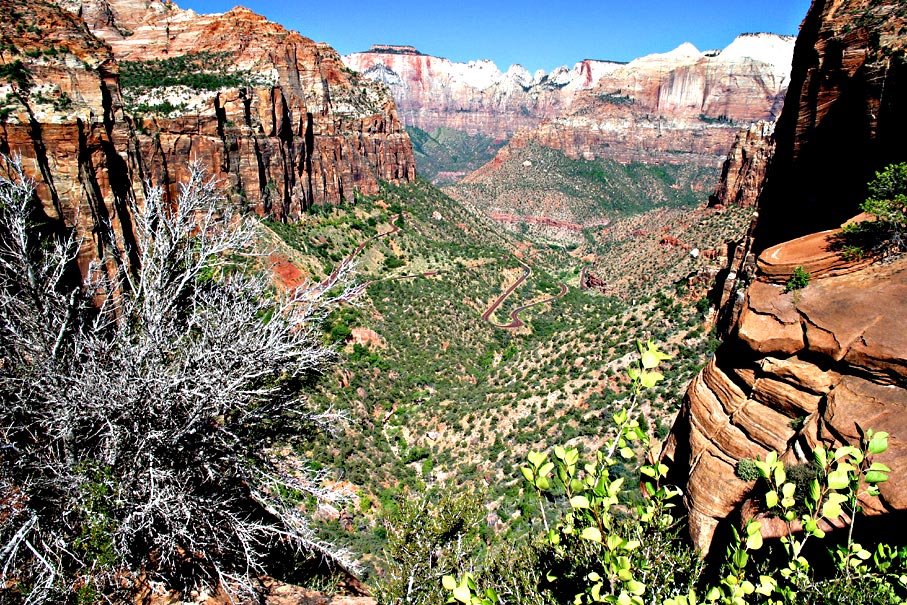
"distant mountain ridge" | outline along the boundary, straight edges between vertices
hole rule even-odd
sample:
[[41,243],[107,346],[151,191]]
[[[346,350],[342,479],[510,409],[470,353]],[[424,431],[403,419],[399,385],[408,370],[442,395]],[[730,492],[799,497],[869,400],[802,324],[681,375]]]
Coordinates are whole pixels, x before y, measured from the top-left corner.
[[[628,63],[586,59],[570,67],[562,66],[546,74],[542,69],[532,73],[517,64],[502,72],[492,61],[480,60],[461,63],[420,53],[415,47],[376,45],[370,51],[343,56],[344,63],[367,78],[386,84],[395,98],[403,124],[429,131],[444,127],[497,138],[508,138],[521,130],[534,128],[544,121],[587,114],[595,105],[595,96],[605,95],[604,104],[641,104],[636,110],[663,114],[692,113],[694,117],[739,119],[748,123],[760,119],[771,119],[779,113],[789,75],[794,37],[763,33],[739,35],[726,49],[701,52],[688,42],[669,52],[644,56]],[[729,97],[748,94],[742,104]]]
[[513,65],[503,72],[490,60],[480,60],[463,63],[423,54],[412,47],[377,45],[367,52],[355,53],[343,57],[344,63],[367,78],[386,84],[393,95],[403,123],[429,132],[443,127],[505,140],[521,129],[532,127],[544,119],[554,117],[567,108],[577,91],[591,87],[602,75],[621,66],[618,62],[583,60],[571,67],[560,67],[547,74],[542,70],[531,73],[520,65]]

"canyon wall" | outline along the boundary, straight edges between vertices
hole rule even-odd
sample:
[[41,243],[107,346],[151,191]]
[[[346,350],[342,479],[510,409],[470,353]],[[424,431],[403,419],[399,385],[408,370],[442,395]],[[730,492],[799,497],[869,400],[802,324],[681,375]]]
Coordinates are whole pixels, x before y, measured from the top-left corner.
[[[774,450],[789,464],[807,464],[813,447],[860,443],[857,425],[891,433],[891,448],[876,459],[892,468],[892,480],[881,485],[881,498],[861,502],[869,516],[907,511],[907,357],[907,343],[902,326],[907,307],[907,259],[846,259],[833,245],[839,230],[828,230],[856,213],[872,171],[907,157],[902,144],[905,117],[892,106],[905,107],[904,49],[907,44],[907,6],[888,0],[816,0],[804,22],[794,56],[791,88],[772,141],[776,148],[765,172],[762,151],[766,142],[754,134],[751,147],[760,161],[743,162],[744,153],[729,156],[725,179],[715,195],[737,200],[757,197],[758,214],[748,236],[732,253],[720,309],[724,343],[702,373],[692,382],[664,451],[673,462],[673,481],[685,486],[692,538],[698,547],[707,551],[722,523],[760,510],[758,504],[747,506],[755,484],[736,477],[736,464],[743,459],[761,457]],[[788,292],[785,285],[798,267],[812,275],[806,287]],[[765,535],[778,535],[782,530],[776,518],[764,517]]]
[[779,118],[775,136],[777,148],[760,203],[761,220],[756,233],[758,249],[820,229],[834,228],[858,212],[858,205],[865,196],[865,185],[875,172],[891,162],[907,160],[907,112],[907,56],[905,50],[907,7],[904,3],[876,0],[816,0],[803,23],[797,43],[791,82],[785,106],[791,108]]
[[750,207],[754,206],[763,188],[768,165],[774,151],[774,140],[773,136],[775,123],[760,121],[739,132],[723,164],[718,186],[710,199],[710,204],[735,205]]
[[690,162],[705,166],[719,166],[733,143],[739,129],[759,120],[774,121],[780,111],[788,83],[794,38],[769,34],[748,34],[737,37],[725,50],[701,52],[687,43],[670,52],[642,57],[602,75],[591,89],[578,92],[569,109],[561,115],[540,124],[537,128],[519,133],[510,143],[517,148],[534,143],[561,150],[570,158],[608,158],[623,162],[640,161],[680,164]]
[[[109,218],[128,222],[126,207],[131,200],[142,201],[144,183],[164,184],[171,195],[193,159],[203,160],[233,202],[276,219],[294,218],[312,205],[352,200],[354,192],[377,193],[379,180],[404,181],[416,177],[411,145],[385,89],[345,69],[337,52],[239,7],[221,15],[200,15],[157,0],[97,0],[56,4],[42,1],[0,0],[5,70],[0,95],[4,95],[1,151],[21,155],[26,169],[34,173],[47,215],[78,226],[101,249],[98,232]],[[127,90],[120,73],[128,66],[155,66],[172,79],[181,75],[173,66],[192,65],[217,77],[233,76],[222,86],[206,84],[197,87],[187,71],[186,81],[144,82]]]
[[536,126],[544,119],[555,117],[567,109],[578,91],[591,88],[603,75],[620,67],[619,63],[605,61],[583,60],[571,68],[560,67],[548,74],[540,70],[534,74],[515,64],[502,73],[492,61],[484,60],[461,63],[420,53],[414,47],[381,45],[372,47],[371,51],[347,55],[343,59],[347,66],[370,79],[384,83],[394,96],[401,118],[405,124],[429,131],[444,127],[466,132],[471,135],[479,133],[498,139],[508,139],[519,130]]

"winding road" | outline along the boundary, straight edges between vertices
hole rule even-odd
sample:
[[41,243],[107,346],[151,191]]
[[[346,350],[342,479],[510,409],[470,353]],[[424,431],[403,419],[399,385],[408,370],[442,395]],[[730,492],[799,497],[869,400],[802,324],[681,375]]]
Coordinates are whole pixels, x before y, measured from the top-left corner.
[[487,321],[493,326],[504,329],[513,329],[521,327],[525,325],[518,317],[519,313],[531,307],[552,301],[565,295],[567,291],[567,287],[565,283],[560,283],[561,289],[557,295],[550,297],[521,306],[510,312],[511,323],[507,324],[497,324],[490,320],[491,316],[497,309],[531,274],[531,268],[521,260],[517,259],[524,270],[523,275],[513,284],[497,299],[492,304],[481,316],[482,320]]
[[[560,292],[556,295],[517,307],[510,314],[511,322],[507,324],[499,324],[491,321],[490,317],[500,306],[531,274],[531,267],[521,260],[516,259],[523,268],[524,272],[501,296],[497,298],[487,310],[481,314],[481,319],[498,328],[505,329],[516,329],[526,325],[518,317],[519,313],[529,308],[555,300],[564,296],[568,289],[566,283],[560,282]],[[400,227],[396,223],[400,216],[398,213],[391,221],[392,229],[386,232],[377,234],[364,240],[357,247],[341,264],[331,275],[325,284],[336,278],[336,273],[340,271],[341,267],[350,263],[363,251],[368,244],[377,239],[392,235],[400,231]],[[442,273],[438,271],[430,271],[420,274],[406,275],[394,277],[389,279],[406,279],[420,277],[429,277]],[[374,281],[369,281],[361,286],[366,287]]]

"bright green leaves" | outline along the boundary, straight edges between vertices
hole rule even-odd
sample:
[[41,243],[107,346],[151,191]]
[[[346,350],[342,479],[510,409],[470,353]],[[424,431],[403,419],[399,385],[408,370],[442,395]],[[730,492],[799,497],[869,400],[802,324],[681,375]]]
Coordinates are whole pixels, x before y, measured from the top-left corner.
[[652,340],[648,340],[645,345],[638,342],[637,347],[640,353],[640,362],[643,368],[649,370],[657,367],[661,361],[671,359],[671,356],[662,352],[657,345]]
[[749,550],[757,550],[761,548],[763,544],[763,541],[761,533],[761,523],[754,521],[750,521],[746,527],[746,548]]
[[868,450],[871,455],[883,453],[888,449],[888,440],[889,434],[886,432],[878,432],[871,436],[868,441]]
[[531,466],[521,466],[520,470],[524,478],[538,490],[543,492],[548,491],[551,487],[550,476],[555,467],[554,463],[549,461],[547,454],[532,451],[528,454],[527,458]]
[[633,384],[634,393],[638,394],[643,389],[648,389],[652,388],[660,381],[664,379],[664,375],[656,370],[661,361],[671,359],[671,356],[661,351],[658,346],[652,340],[648,340],[644,345],[642,342],[637,342],[637,346],[640,356],[637,365],[629,367],[627,372]]
[[600,530],[596,527],[586,527],[581,533],[581,537],[584,539],[600,543],[602,542],[602,535]]
[[493,589],[488,588],[482,594],[478,590],[472,574],[467,571],[458,583],[453,576],[447,575],[443,576],[442,581],[442,585],[444,589],[450,591],[453,595],[446,601],[449,603],[461,603],[464,605],[496,605],[499,601],[497,594]]

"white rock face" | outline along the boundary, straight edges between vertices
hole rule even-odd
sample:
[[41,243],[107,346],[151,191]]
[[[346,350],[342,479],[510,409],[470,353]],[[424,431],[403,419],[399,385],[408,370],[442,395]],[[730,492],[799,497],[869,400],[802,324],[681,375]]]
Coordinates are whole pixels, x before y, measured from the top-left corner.
[[560,67],[547,74],[542,70],[531,73],[520,65],[512,65],[503,73],[492,61],[482,60],[460,63],[411,51],[386,52],[386,47],[380,47],[374,51],[343,56],[344,64],[369,78],[386,84],[394,96],[400,114],[406,124],[429,130],[443,126],[474,133],[480,132],[497,138],[507,138],[520,129],[534,126],[544,119],[555,116],[568,106],[577,92],[592,88],[603,75],[622,66],[618,63],[587,60],[570,67]]
[[404,123],[430,131],[440,126],[507,139],[520,130],[534,128],[546,120],[565,118],[582,98],[582,120],[603,131],[621,131],[629,116],[597,118],[588,111],[590,93],[634,106],[645,113],[656,112],[667,120],[660,120],[658,128],[688,127],[676,120],[698,120],[701,114],[710,119],[771,119],[780,109],[779,94],[786,90],[795,38],[770,34],[743,34],[722,50],[701,51],[687,42],[668,52],[643,56],[627,64],[584,59],[571,67],[560,66],[547,75],[542,69],[532,74],[520,65],[511,65],[504,73],[491,61],[483,60],[460,63],[419,53],[408,47],[399,47],[396,52],[386,52],[386,47],[342,57],[348,67],[385,84],[391,89]]

